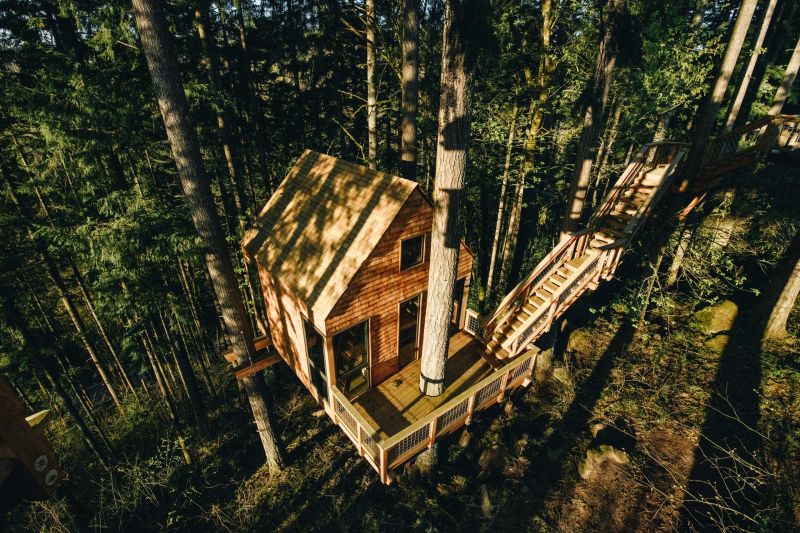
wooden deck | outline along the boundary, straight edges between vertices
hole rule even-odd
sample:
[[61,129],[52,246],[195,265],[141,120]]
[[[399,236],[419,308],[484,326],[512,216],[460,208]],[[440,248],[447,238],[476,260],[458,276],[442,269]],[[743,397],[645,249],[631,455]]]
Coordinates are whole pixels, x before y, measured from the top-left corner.
[[429,414],[435,409],[461,393],[494,371],[480,356],[482,345],[465,332],[459,332],[451,337],[449,355],[446,370],[446,392],[438,397],[428,397],[419,392],[419,376],[420,360],[414,361],[386,380],[357,398],[352,402],[359,413],[372,427],[376,428],[383,439],[399,432]]

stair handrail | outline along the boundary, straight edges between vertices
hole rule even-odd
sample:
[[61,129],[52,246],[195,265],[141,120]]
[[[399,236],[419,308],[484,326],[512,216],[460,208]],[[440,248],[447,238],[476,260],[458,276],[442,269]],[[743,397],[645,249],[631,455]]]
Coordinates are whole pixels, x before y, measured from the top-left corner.
[[652,209],[658,202],[668,189],[682,162],[687,153],[687,148],[682,148],[680,143],[673,143],[670,152],[669,159],[670,163],[664,173],[660,183],[650,191],[648,196],[628,223],[623,232],[630,238],[647,217]]
[[[580,267],[570,274],[566,281],[537,309],[535,313],[530,316],[510,335],[504,340],[502,345],[504,349],[508,350],[508,357],[513,358],[521,347],[517,345],[517,341],[531,324],[535,324],[538,319],[545,313],[551,314],[551,320],[558,312],[558,308],[561,303],[559,299],[565,292],[581,279],[585,271],[592,266],[592,258],[585,261]],[[590,254],[599,255],[599,252],[592,251]]]
[[592,227],[599,220],[605,217],[612,209],[623,192],[628,188],[645,164],[645,157],[649,149],[649,145],[645,145],[640,149],[620,176],[599,206],[591,216],[586,227]]
[[512,313],[513,308],[521,306],[516,300],[526,301],[531,291],[531,285],[537,283],[538,288],[537,278],[556,264],[561,265],[577,256],[576,252],[582,253],[588,243],[591,230],[587,228],[572,234],[569,238],[564,239],[549,252],[537,265],[526,278],[516,285],[514,289],[505,296],[487,322],[485,328],[486,339],[490,337],[495,329],[501,326]]
[[[779,130],[775,142],[780,148],[787,146],[798,146],[800,149],[800,115],[776,115],[781,118]],[[790,135],[783,136],[788,130]]]

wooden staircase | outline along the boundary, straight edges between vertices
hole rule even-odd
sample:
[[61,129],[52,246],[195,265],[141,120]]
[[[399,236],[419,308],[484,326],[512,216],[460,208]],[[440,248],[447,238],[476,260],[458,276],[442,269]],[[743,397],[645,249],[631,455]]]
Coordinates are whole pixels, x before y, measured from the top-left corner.
[[[485,342],[484,358],[493,368],[498,368],[528,349],[582,293],[596,288],[600,281],[610,279],[619,264],[622,254],[661,198],[669,189],[688,150],[688,145],[674,142],[661,142],[644,145],[592,216],[585,229],[561,241],[504,299],[490,317],[483,317],[468,309],[467,331]],[[800,116],[779,115],[759,120],[710,142],[701,171],[693,187],[693,192],[701,192],[717,185],[723,174],[762,160],[775,150],[800,150]]]

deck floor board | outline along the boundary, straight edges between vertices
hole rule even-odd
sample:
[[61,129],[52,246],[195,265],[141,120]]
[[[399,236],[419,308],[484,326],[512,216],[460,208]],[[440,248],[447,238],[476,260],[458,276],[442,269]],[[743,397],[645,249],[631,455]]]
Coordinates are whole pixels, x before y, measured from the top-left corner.
[[380,437],[385,438],[395,434],[424,417],[443,404],[460,394],[468,388],[494,371],[480,356],[482,345],[466,333],[458,332],[451,339],[446,374],[446,388],[444,393],[437,397],[426,397],[419,390],[419,376],[420,360],[414,361],[380,384],[361,395],[352,402],[363,418],[379,431]]

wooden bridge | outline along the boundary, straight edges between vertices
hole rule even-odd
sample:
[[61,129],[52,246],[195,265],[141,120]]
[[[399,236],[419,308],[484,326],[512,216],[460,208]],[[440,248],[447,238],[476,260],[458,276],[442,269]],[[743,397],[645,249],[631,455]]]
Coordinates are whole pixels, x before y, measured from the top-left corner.
[[[390,483],[394,469],[443,437],[469,423],[475,413],[503,400],[509,390],[529,383],[536,368],[539,351],[533,344],[585,292],[595,289],[601,281],[611,279],[623,255],[660,200],[671,188],[688,152],[688,145],[676,142],[658,142],[645,145],[626,168],[589,221],[586,228],[563,240],[504,298],[494,313],[486,317],[468,309],[466,331],[472,338],[466,340],[458,334],[452,339],[448,365],[448,388],[443,395],[432,400],[422,395],[416,386],[418,361],[382,385],[351,401],[332,386],[334,419],[356,446],[358,451],[379,474],[383,483]],[[719,184],[724,174],[762,161],[771,156],[800,149],[800,116],[779,115],[758,120],[710,141],[700,174],[693,182],[691,192],[700,195]]]

